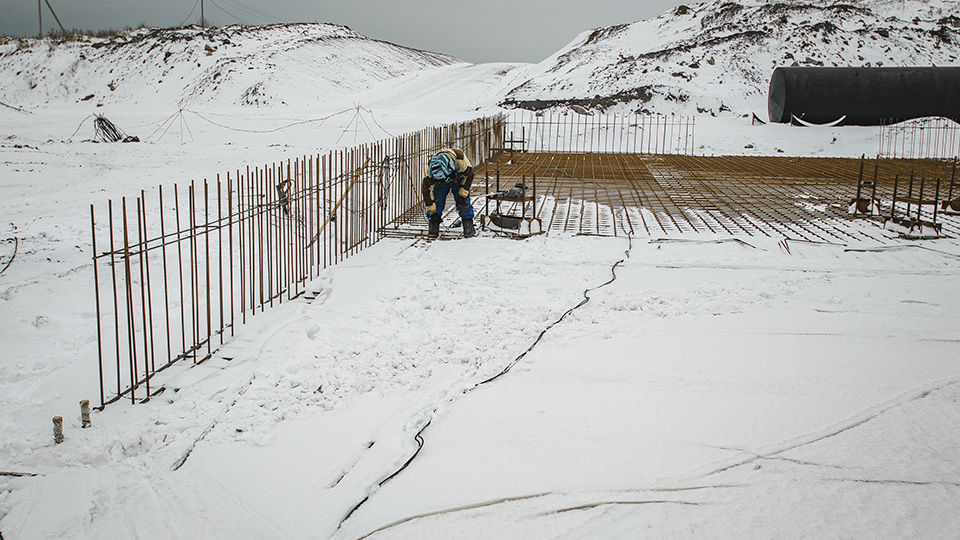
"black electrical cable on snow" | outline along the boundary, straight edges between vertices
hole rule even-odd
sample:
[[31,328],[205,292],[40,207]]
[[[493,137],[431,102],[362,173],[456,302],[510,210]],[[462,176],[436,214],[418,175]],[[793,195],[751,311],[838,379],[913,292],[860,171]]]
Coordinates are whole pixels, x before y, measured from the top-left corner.
[[[461,396],[506,374],[541,342],[543,337],[553,328],[560,323],[569,315],[589,302],[591,298],[590,293],[612,284],[617,278],[616,269],[628,259],[632,250],[632,231],[626,227],[620,222],[620,226],[627,236],[628,246],[624,253],[624,257],[615,262],[612,266],[610,279],[601,284],[583,291],[583,299],[576,305],[568,309],[555,321],[544,328],[530,346],[507,365],[502,371],[464,391]],[[397,476],[411,464],[423,448],[424,443],[423,434],[433,420],[429,420],[418,431],[415,436],[415,440],[418,446],[415,452],[402,466],[378,483],[377,487],[382,487],[385,483]],[[359,502],[343,517],[338,525],[337,530],[364,504],[369,500],[369,494]],[[559,171],[570,177],[585,183],[592,183],[606,190],[605,186],[579,178],[553,167]],[[618,219],[622,221],[625,208],[621,207]],[[615,229],[617,221],[613,221]]]
[[[380,487],[399,474],[412,463],[412,462],[418,455],[423,448],[424,442],[422,435],[423,431],[429,426],[432,420],[429,420],[418,432],[415,436],[415,440],[418,446],[415,452],[411,456],[403,465],[390,475],[379,482],[376,486]],[[354,506],[342,519],[338,525],[338,529],[345,522],[350,518],[353,513],[369,499],[369,495],[368,495]]]
[[[6,263],[0,271],[0,275],[4,272],[9,268],[16,256],[18,251],[19,243],[18,237],[13,237],[12,239],[14,244],[14,248],[9,260]],[[9,243],[10,239],[7,240]]]
[[[464,391],[461,396],[483,385],[491,382],[506,374],[541,342],[543,337],[553,328],[560,323],[569,315],[589,302],[591,298],[589,294],[613,283],[617,278],[616,269],[628,259],[632,250],[632,234],[627,231],[628,247],[624,252],[624,257],[613,264],[611,268],[611,278],[599,285],[583,290],[583,299],[576,305],[568,309],[555,321],[544,328],[531,345],[506,366],[502,371]],[[381,487],[387,482],[397,476],[410,465],[420,452],[424,445],[423,433],[430,426],[432,419],[419,429],[415,436],[415,440],[418,446],[415,452],[402,466],[378,483],[376,487]],[[364,504],[369,500],[369,494],[358,503],[343,517],[338,525],[337,530]]]
[[528,349],[523,352],[511,362],[498,374],[477,384],[479,386],[490,382],[502,376],[508,372],[525,356],[529,353],[536,347],[547,332],[560,323],[569,315],[590,301],[589,293],[598,290],[611,284],[617,279],[616,270],[620,265],[624,263],[629,256],[629,248],[625,258],[618,260],[611,268],[611,278],[607,281],[595,287],[584,290],[583,295],[584,298],[576,305],[570,308],[565,312],[555,321],[548,325],[538,336]]

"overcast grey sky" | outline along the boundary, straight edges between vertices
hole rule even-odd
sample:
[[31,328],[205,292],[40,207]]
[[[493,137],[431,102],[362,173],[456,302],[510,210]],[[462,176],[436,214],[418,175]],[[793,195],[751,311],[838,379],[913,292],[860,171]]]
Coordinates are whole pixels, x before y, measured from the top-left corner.
[[[202,0],[207,24],[224,25],[236,23],[261,24],[280,22],[328,22],[346,25],[368,37],[416,48],[447,53],[472,62],[514,61],[539,62],[568,43],[580,32],[594,28],[654,17],[684,2],[679,0],[478,0],[471,2],[460,0]],[[42,5],[42,21],[45,32],[59,27],[45,2],[49,2],[65,28],[87,30],[134,27],[141,25],[168,27],[200,22],[200,0],[0,0],[0,35],[36,36],[40,31],[38,6]]]

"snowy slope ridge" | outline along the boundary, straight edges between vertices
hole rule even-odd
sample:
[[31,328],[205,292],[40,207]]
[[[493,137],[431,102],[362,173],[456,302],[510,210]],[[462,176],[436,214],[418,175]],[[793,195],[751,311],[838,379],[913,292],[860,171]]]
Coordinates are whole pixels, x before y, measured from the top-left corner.
[[736,2],[718,1],[679,7],[654,19],[597,29],[580,34],[572,43],[532,69],[526,81],[509,91],[502,105],[534,110],[576,104],[590,108],[691,114],[696,112],[714,114],[729,111],[741,114],[766,110],[766,95],[772,70],[779,66],[854,66],[957,65],[960,52],[960,2],[953,0],[882,0],[874,2],[830,1],[813,3],[779,0],[748,0]]
[[257,27],[231,26],[204,29],[196,26],[174,29],[145,28],[122,33],[108,40],[92,38],[60,43],[50,39],[10,41],[0,45],[0,101],[12,106],[36,106],[48,103],[74,103],[86,100],[100,105],[221,103],[251,106],[270,106],[340,98],[368,88],[384,80],[429,68],[459,63],[451,56],[412,49],[364,37],[344,26],[328,24],[281,24]]

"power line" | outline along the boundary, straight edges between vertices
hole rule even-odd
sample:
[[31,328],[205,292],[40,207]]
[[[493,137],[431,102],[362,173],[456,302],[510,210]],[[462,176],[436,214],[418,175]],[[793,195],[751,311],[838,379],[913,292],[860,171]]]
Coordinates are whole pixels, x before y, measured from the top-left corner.
[[0,10],[0,13],[2,13],[16,9],[28,4],[32,3],[33,0],[27,0],[17,5],[16,5]]
[[277,17],[263,11],[247,5],[237,0],[223,0],[223,2],[249,15],[277,22],[285,22],[284,18]]
[[249,25],[250,23],[231,13],[218,4],[212,0],[208,0],[209,2],[229,16],[241,22],[241,23]]
[[146,5],[165,5],[188,4],[190,0],[170,0],[145,2],[139,2],[136,4],[132,4],[129,2],[106,0],[71,0],[75,3],[101,4],[106,5],[119,5],[131,7],[138,7]]
[[193,7],[190,12],[187,16],[178,26],[183,26],[186,22],[192,16],[200,2],[200,0],[196,0],[196,1]]

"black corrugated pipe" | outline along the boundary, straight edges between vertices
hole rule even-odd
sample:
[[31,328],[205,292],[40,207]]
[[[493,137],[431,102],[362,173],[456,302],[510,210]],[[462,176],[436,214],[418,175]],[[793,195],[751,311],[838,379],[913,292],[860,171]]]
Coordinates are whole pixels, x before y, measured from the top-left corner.
[[960,67],[777,67],[771,77],[768,101],[768,114],[771,122],[789,123],[794,116],[804,122],[822,124],[834,122],[843,117],[843,125],[882,125],[892,122],[932,116],[941,116],[960,122]]

